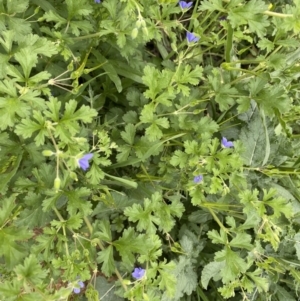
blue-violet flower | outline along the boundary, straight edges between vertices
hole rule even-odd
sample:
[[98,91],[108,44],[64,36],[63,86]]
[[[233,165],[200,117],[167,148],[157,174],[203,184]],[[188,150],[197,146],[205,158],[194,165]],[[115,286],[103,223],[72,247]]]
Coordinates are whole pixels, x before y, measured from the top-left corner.
[[80,288],[74,288],[73,291],[75,294],[79,294],[81,290],[81,288],[84,288],[85,286],[83,282],[82,281],[78,281],[78,286],[79,284]]
[[196,183],[196,184],[201,182],[203,180],[203,176],[201,175],[197,175],[199,176],[195,176],[194,179],[194,183]]
[[95,0],[95,3],[99,3],[97,4],[101,3],[101,0]]
[[179,1],[179,6],[180,4],[181,9],[187,9],[191,7],[193,3],[194,2]]
[[197,42],[199,39],[199,37],[195,36],[193,33],[189,32],[187,32],[186,36],[188,43]]
[[228,141],[225,137],[222,137],[222,146],[226,148],[229,148],[234,146],[232,141]]
[[80,159],[79,158],[78,163],[80,167],[81,168],[85,171],[86,170],[89,168],[89,160],[94,156],[92,155],[94,154],[90,153],[85,155]]
[[132,272],[132,277],[136,279],[140,279],[144,276],[145,272],[145,269],[141,268],[135,268],[133,274]]

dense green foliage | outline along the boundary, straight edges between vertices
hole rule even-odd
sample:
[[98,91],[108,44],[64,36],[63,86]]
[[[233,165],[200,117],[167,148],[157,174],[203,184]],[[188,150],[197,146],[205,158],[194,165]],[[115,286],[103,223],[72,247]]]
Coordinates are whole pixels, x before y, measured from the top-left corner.
[[[0,254],[0,301],[112,300],[157,301],[215,300],[287,301],[298,300],[300,280],[300,149],[299,104],[300,50],[300,0],[280,1],[272,5],[263,0],[197,0],[187,9],[174,0],[0,0]],[[132,272],[138,266],[146,271],[140,279],[133,279]],[[93,154],[88,163],[85,154]],[[82,160],[90,167],[83,169]]]

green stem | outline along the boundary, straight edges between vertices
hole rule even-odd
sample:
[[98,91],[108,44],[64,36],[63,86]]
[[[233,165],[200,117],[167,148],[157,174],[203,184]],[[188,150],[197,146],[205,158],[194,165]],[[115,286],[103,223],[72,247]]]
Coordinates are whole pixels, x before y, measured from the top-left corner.
[[103,34],[99,32],[97,33],[91,34],[83,36],[75,37],[74,36],[73,40],[81,40],[93,38],[97,37],[101,37]]
[[52,207],[54,208],[52,208],[61,222],[65,222],[64,218],[63,218],[55,206]]
[[233,30],[230,24],[231,23],[228,23],[227,38],[225,50],[225,58],[227,63],[230,63],[231,61],[231,54],[233,39]]
[[[65,221],[64,219],[59,212],[55,206],[52,207],[54,208],[52,208],[61,222],[64,223]],[[65,241],[66,255],[69,256],[68,245],[67,246],[67,241]],[[63,224],[62,229],[63,227],[63,233],[66,238],[66,234],[65,227]]]
[[127,287],[124,283],[123,279],[121,275],[117,269],[116,267],[115,272],[118,278],[121,283],[121,284],[125,291],[127,291]]
[[204,293],[202,289],[198,286],[197,289],[197,293],[201,298],[203,301],[209,301],[209,300]]
[[86,224],[91,235],[92,235],[93,231],[93,228],[89,220],[86,216],[84,216],[84,220]]
[[[67,241],[65,241],[65,244],[66,254],[69,258],[69,254]],[[62,226],[63,231],[63,235],[65,236],[66,239],[66,234],[65,225]]]
[[[123,283],[123,279],[117,268],[115,268],[115,273],[120,281],[122,286],[123,286],[124,290],[127,291],[127,286]],[[103,245],[100,240],[99,238],[97,241],[97,242],[101,250],[104,250],[105,249]]]
[[293,14],[286,14],[278,13],[270,11],[267,11],[263,12],[263,14],[276,17],[282,18],[293,17]]
[[213,217],[214,219],[220,227],[221,228],[223,229],[225,233],[228,233],[229,232],[227,228],[223,225],[217,216],[211,208],[207,207],[206,207],[209,211]]

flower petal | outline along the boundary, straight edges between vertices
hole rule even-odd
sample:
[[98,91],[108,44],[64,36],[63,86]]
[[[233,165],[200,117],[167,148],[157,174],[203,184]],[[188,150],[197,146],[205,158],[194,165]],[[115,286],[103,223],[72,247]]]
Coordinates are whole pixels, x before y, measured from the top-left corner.
[[197,175],[199,176],[195,176],[194,179],[194,183],[196,183],[196,184],[201,182],[203,180],[203,176],[201,175]]
[[182,10],[183,9],[187,9],[191,7],[193,3],[192,2],[180,1],[179,0],[179,4]]
[[228,148],[233,147],[234,146],[232,141],[228,141],[225,137],[222,137],[222,142],[221,140],[223,147]]
[[83,157],[78,160],[78,163],[80,167],[81,168],[85,171],[86,170],[89,168],[89,160],[94,156],[92,155],[94,154],[90,153],[83,156]]
[[145,269],[139,268],[135,268],[133,273],[132,274],[133,278],[137,279],[137,280],[143,277],[145,273]]
[[186,35],[188,43],[195,42],[197,42],[199,39],[199,37],[195,36],[193,33],[189,32],[188,31]]

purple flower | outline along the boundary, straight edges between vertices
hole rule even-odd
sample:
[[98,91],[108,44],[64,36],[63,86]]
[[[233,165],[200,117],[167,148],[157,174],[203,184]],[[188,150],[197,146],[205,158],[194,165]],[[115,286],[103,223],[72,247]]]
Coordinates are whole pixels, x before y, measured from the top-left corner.
[[179,6],[180,4],[181,9],[187,9],[191,7],[193,3],[194,2],[191,2],[179,1]]
[[189,32],[187,32],[186,36],[188,43],[197,42],[199,39],[199,37],[196,37],[193,33]]
[[222,146],[226,148],[229,148],[234,146],[232,141],[228,141],[225,137],[222,137]]
[[79,158],[78,163],[80,167],[81,168],[85,171],[86,170],[89,168],[89,160],[94,156],[92,155],[94,154],[90,153],[85,155],[80,159]]
[[203,180],[203,176],[201,175],[197,175],[199,176],[195,176],[194,179],[194,183],[196,183],[196,184],[201,182]]
[[135,268],[133,274],[132,272],[132,277],[136,279],[139,279],[143,277],[145,273],[145,269],[141,268]]
[[80,288],[74,288],[73,291],[75,294],[79,294],[81,290],[81,288],[84,288],[85,286],[83,282],[82,281],[78,281],[78,286],[79,284]]
[[97,4],[101,3],[101,0],[95,0],[95,3],[99,3]]

